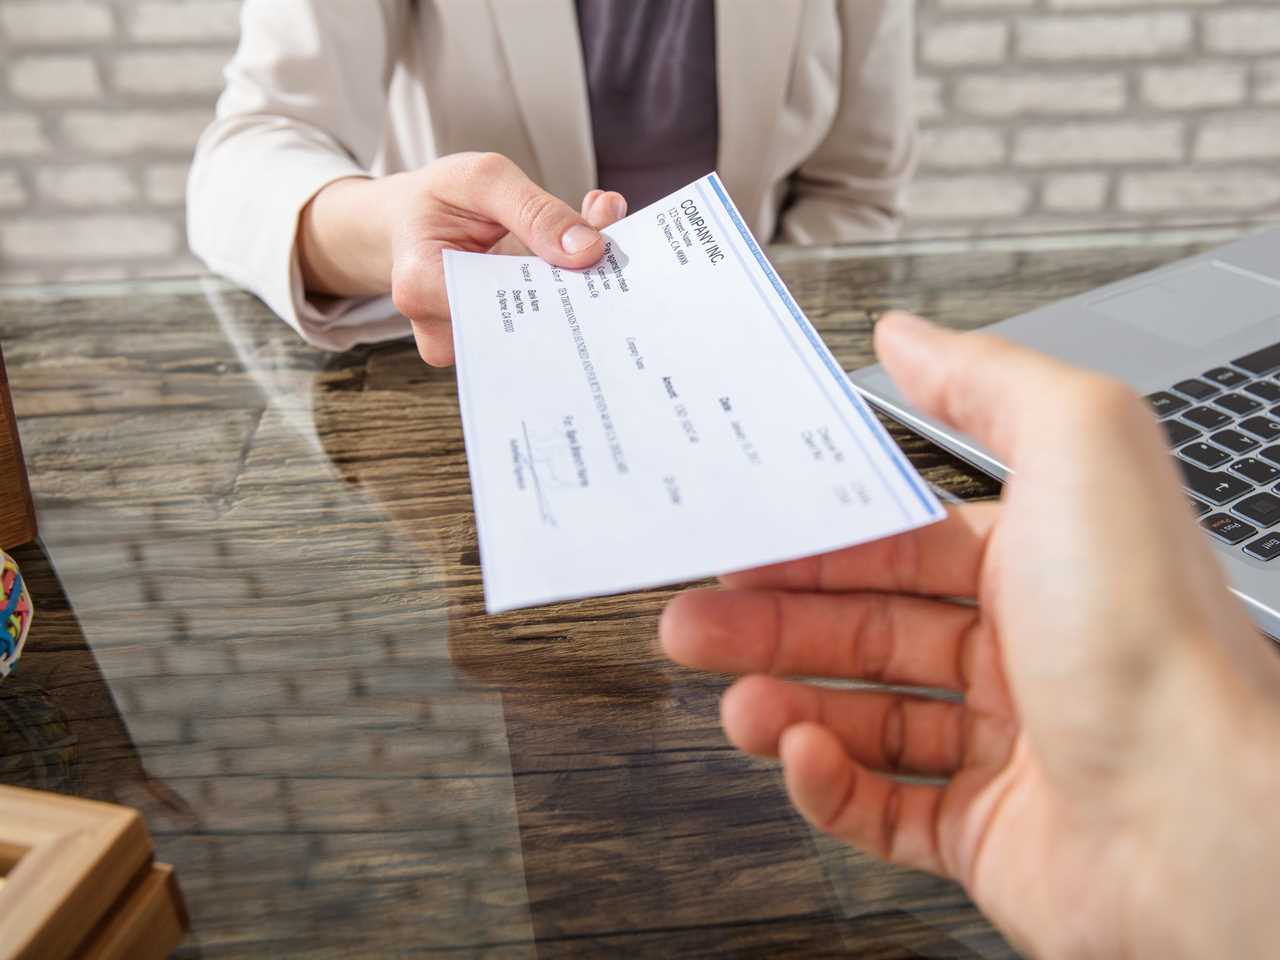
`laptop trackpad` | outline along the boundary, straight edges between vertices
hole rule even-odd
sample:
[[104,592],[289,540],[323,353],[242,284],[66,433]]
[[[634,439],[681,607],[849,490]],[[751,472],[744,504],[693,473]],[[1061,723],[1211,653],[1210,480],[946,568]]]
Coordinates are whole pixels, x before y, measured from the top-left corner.
[[1194,348],[1204,347],[1272,317],[1280,316],[1280,285],[1214,262],[1196,264],[1163,275],[1147,284],[1090,304],[1090,308],[1111,318],[1139,328],[1148,333]]

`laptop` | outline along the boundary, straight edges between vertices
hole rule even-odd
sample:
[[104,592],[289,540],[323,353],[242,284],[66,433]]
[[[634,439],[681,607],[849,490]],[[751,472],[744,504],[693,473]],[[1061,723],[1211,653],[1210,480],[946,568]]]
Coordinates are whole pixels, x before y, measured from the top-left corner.
[[[1080,366],[1095,369],[1128,383],[1144,395],[1162,424],[1199,522],[1221,556],[1234,591],[1243,599],[1256,623],[1273,638],[1280,638],[1280,228],[1252,235],[1219,248],[986,327],[989,332]],[[1009,468],[974,440],[916,411],[907,403],[878,364],[852,374],[853,383],[873,405],[987,473],[1005,479]]]

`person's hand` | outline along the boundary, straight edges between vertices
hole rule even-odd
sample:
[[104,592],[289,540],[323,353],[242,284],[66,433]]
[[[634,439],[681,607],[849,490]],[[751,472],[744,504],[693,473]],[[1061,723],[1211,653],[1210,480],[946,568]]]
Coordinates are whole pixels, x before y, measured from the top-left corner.
[[[671,657],[687,665],[746,676],[722,700],[722,721],[730,741],[750,753],[780,758],[792,803],[812,823],[887,860],[955,878],[1018,947],[1043,957],[1273,956],[1280,936],[1280,677],[1276,651],[1249,622],[1189,512],[1160,430],[1140,399],[1123,386],[989,337],[942,332],[913,317],[887,316],[876,329],[876,347],[889,372],[916,406],[981,440],[1015,471],[1001,503],[952,509],[945,521],[898,538],[722,578],[723,589],[690,591],[672,601],[661,620],[661,641]],[[808,685],[784,677],[846,677],[955,691],[964,702]],[[896,772],[945,778],[943,785],[899,780]]]
[[410,320],[422,359],[435,366],[453,363],[454,355],[442,255],[446,249],[486,252],[502,242],[512,252],[520,247],[558,266],[577,270],[592,265],[605,251],[599,230],[625,215],[625,201],[617,194],[592,191],[581,215],[534,183],[510,160],[493,152],[448,155],[417,171],[374,179],[346,178],[323,187],[303,211],[298,230],[299,259],[304,286],[311,295],[374,296],[390,293],[397,309]]
[[[603,230],[627,215],[627,203],[624,197],[616,192],[593,189],[585,195],[580,208],[580,214],[584,221],[597,230]],[[529,256],[531,251],[515,234],[509,233],[491,248],[489,252],[502,255]]]

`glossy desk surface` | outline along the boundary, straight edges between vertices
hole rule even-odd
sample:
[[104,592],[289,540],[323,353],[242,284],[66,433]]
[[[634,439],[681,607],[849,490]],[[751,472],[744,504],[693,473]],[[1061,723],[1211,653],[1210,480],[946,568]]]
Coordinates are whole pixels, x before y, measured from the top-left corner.
[[[453,372],[426,368],[406,341],[327,356],[307,347],[251,297],[208,279],[0,290],[0,328],[40,521],[43,542],[16,551],[36,594],[37,620],[17,674],[0,684],[0,780],[132,804],[145,813],[160,859],[175,864],[195,925],[179,956],[715,956],[1004,957],[1012,954],[955,885],[880,865],[812,831],[789,807],[777,764],[741,756],[724,741],[716,716],[726,679],[673,667],[656,651],[655,624],[669,590],[486,616]],[[867,364],[872,321],[887,306],[912,308],[956,327],[971,328],[1193,252],[1195,236],[1089,237],[1071,244],[1026,240],[969,251],[926,246],[777,252],[778,268],[846,368]],[[900,430],[895,434],[928,477],[963,497],[995,496],[997,487]]]

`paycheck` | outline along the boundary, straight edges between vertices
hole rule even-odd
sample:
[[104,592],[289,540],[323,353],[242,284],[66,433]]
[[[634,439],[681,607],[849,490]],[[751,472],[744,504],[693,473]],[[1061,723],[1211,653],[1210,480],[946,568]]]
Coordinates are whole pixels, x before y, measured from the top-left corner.
[[902,532],[943,518],[942,507],[869,410],[767,260],[714,173],[605,229],[606,255],[589,270],[561,270],[537,259],[446,251],[444,263],[454,331],[461,410],[476,516],[486,601],[489,612],[676,583],[837,549]]

